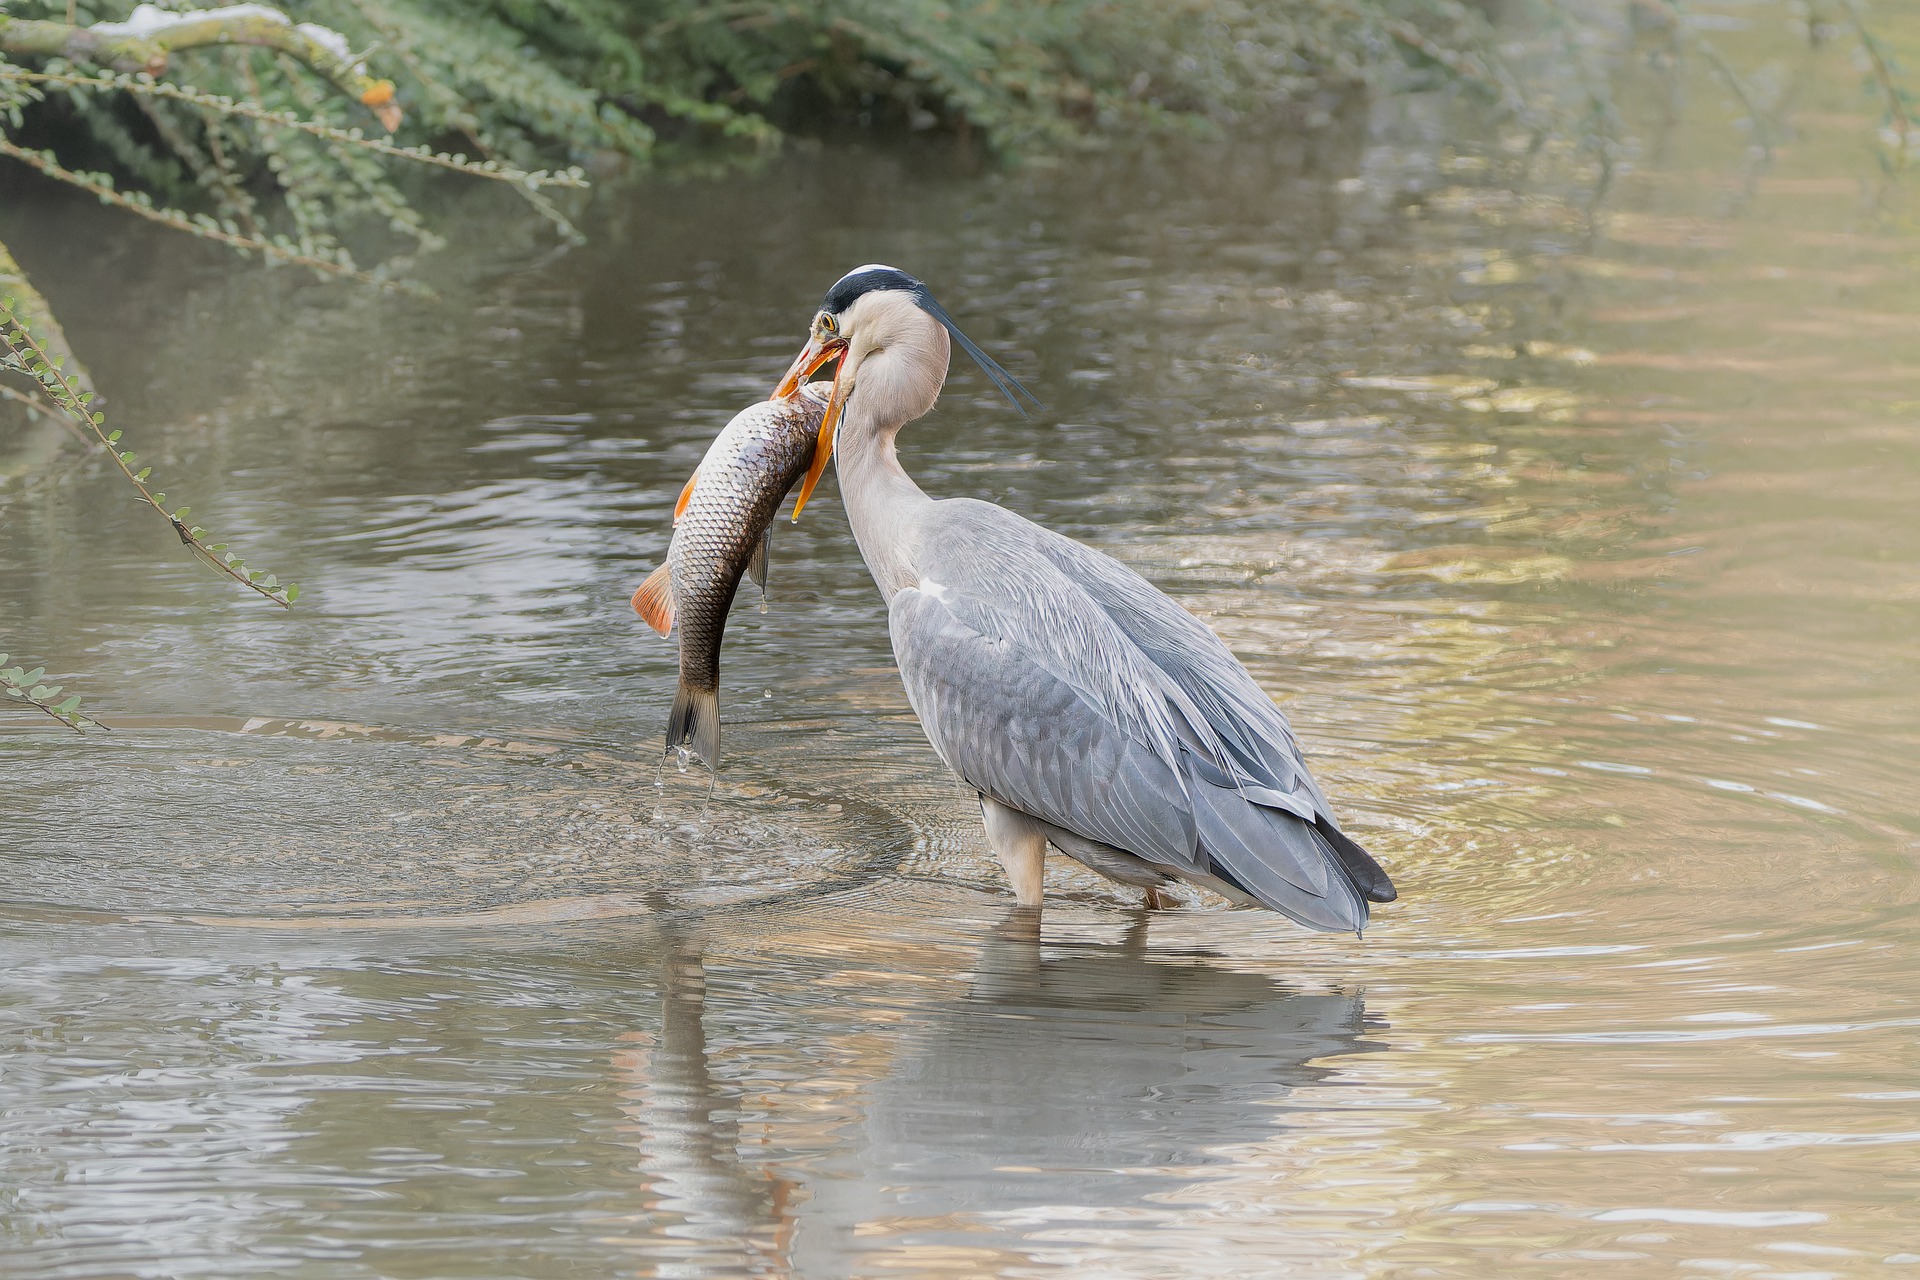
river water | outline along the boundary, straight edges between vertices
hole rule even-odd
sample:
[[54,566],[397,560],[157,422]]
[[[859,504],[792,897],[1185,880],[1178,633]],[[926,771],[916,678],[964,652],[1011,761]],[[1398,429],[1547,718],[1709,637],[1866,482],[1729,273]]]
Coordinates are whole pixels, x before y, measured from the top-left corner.
[[[1874,168],[1856,72],[1835,54],[1802,89],[1796,134],[1754,166],[1708,84],[1591,210],[1559,157],[1446,146],[1422,103],[1223,153],[1091,160],[969,177],[939,158],[829,150],[730,178],[653,184],[607,202],[589,249],[545,262],[520,220],[474,211],[492,271],[443,281],[437,307],[267,278],[81,207],[15,201],[0,229],[66,316],[130,442],[218,534],[307,593],[285,614],[195,568],[108,472],[9,442],[0,597],[6,647],[69,671],[112,732],[79,736],[15,715],[0,721],[0,1254],[16,1276],[1427,1276],[1920,1275],[1920,345],[1920,239]],[[1015,919],[972,807],[924,744],[891,668],[883,611],[831,494],[775,534],[770,612],[738,605],[725,661],[726,760],[716,783],[658,762],[674,656],[625,603],[666,545],[672,499],[716,428],[777,378],[827,283],[875,259],[913,269],[1048,408],[1023,422],[966,366],[903,451],[931,493],[985,496],[1127,559],[1217,628],[1291,715],[1338,810],[1401,886],[1361,941],[1198,900],[1150,918],[1096,880],[1054,867],[1044,930]]]

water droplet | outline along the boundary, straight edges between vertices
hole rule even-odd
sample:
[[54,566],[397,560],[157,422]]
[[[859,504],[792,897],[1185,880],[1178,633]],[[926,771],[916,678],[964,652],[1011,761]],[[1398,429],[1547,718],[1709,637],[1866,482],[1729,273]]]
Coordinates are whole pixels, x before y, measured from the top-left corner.
[[771,689],[763,689],[763,699],[771,699],[772,695]]
[[769,604],[764,597],[758,602],[758,610],[762,615],[769,613]]
[[676,759],[677,771],[683,774],[688,772],[692,758],[690,750],[683,745],[676,749]]

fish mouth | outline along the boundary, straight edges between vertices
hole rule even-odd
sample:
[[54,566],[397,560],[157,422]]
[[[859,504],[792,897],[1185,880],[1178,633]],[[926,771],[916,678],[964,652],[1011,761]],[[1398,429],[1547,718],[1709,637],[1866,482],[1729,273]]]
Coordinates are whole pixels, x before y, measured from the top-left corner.
[[[796,521],[823,473],[832,451],[834,433],[848,390],[845,383],[846,361],[841,359],[835,370],[832,389],[827,407],[822,419],[813,457],[801,486],[791,518]],[[774,391],[774,399],[785,399],[795,395],[806,378],[826,364],[843,356],[849,347],[845,339],[838,337],[825,337],[815,334],[800,353]]]
[[807,378],[827,363],[843,354],[848,345],[845,339],[837,337],[822,338],[817,336],[810,339],[791,365],[773,393],[775,399],[789,399]]

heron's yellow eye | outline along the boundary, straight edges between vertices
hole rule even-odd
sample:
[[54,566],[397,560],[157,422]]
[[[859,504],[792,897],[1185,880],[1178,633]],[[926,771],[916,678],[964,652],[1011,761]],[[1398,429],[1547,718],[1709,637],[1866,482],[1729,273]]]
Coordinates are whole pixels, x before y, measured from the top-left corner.
[[823,332],[830,335],[837,333],[837,322],[834,317],[828,315],[821,318],[820,327]]

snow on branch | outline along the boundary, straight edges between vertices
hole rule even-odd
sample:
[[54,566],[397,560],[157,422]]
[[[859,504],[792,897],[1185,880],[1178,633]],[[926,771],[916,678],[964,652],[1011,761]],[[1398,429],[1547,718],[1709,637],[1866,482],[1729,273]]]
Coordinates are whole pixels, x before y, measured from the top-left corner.
[[105,66],[124,73],[143,72],[157,77],[165,72],[172,52],[226,44],[271,48],[295,58],[368,109],[390,133],[402,120],[392,81],[370,77],[364,62],[354,57],[345,35],[314,23],[295,24],[285,13],[264,4],[245,3],[210,9],[173,12],[142,3],[125,22],[103,22],[84,27],[56,22],[0,17],[0,53],[17,56],[53,56]]

